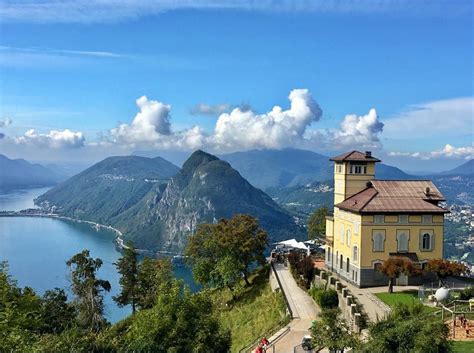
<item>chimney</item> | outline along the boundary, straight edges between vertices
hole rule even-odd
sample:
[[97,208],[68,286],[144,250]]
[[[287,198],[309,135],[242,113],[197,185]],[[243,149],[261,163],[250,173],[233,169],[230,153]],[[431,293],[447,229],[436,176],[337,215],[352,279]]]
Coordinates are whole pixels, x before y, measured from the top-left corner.
[[371,152],[372,151],[366,151],[365,153],[365,157],[370,158],[372,157]]
[[430,197],[430,188],[428,187],[426,187],[425,191],[425,195],[428,197]]

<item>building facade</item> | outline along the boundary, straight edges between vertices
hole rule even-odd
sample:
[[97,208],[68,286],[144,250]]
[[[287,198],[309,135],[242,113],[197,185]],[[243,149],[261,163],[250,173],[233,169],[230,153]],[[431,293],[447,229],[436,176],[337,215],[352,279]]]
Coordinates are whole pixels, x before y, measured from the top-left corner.
[[[326,246],[325,263],[326,267],[346,280],[360,287],[387,285],[387,278],[376,269],[391,256],[406,257],[423,267],[431,259],[443,257],[444,215],[447,211],[438,204],[445,198],[430,180],[376,180],[375,175],[376,163],[381,162],[368,152],[352,151],[331,159],[334,163],[334,213],[326,218]],[[401,276],[398,280],[399,285],[418,284],[424,278],[408,278]]]

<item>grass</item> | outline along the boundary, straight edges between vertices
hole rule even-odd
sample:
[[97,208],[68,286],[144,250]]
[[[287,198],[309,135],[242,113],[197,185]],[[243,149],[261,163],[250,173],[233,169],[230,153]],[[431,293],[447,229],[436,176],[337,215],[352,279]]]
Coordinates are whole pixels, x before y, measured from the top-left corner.
[[[418,291],[414,290],[407,291],[390,293],[375,293],[376,296],[386,304],[392,308],[393,308],[399,304],[411,305],[416,302],[419,302],[418,297]],[[439,311],[439,309],[428,306],[425,306],[427,312],[434,311]]]
[[250,277],[251,283],[251,287],[244,287],[240,293],[237,300],[233,302],[231,293],[228,289],[216,290],[211,293],[219,314],[221,324],[231,332],[232,340],[231,352],[237,352],[257,339],[268,333],[269,330],[278,329],[290,321],[286,313],[286,307],[281,293],[276,293],[272,291],[268,279],[269,275],[268,268],[261,269]]
[[474,352],[474,341],[452,341],[453,349],[454,352],[457,353],[469,353]]

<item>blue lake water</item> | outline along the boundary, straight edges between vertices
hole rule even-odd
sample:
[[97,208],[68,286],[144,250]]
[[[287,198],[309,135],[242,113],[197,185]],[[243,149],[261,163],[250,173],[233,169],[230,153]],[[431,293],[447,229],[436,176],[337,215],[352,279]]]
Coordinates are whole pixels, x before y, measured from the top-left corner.
[[[10,273],[20,286],[29,286],[33,288],[41,295],[45,290],[57,287],[68,289],[70,284],[69,279],[69,271],[65,261],[84,249],[88,249],[92,257],[97,257],[103,259],[103,264],[98,274],[99,277],[110,281],[113,290],[105,295],[106,315],[109,321],[115,322],[127,316],[131,311],[130,307],[121,308],[117,307],[111,298],[120,291],[119,276],[113,264],[120,256],[113,243],[115,233],[105,230],[98,230],[86,224],[55,219],[31,217],[0,217],[0,261],[8,261]],[[0,210],[19,210],[33,206],[32,199],[48,189],[31,189],[33,190],[19,191],[6,195],[0,195]],[[184,267],[175,267],[175,276],[183,279],[193,290],[197,290],[197,286],[193,282],[190,270]]]

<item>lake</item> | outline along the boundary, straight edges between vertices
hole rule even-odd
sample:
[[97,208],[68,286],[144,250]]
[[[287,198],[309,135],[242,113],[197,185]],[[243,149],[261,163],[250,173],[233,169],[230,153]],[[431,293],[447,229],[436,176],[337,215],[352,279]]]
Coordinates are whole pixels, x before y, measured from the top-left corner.
[[[10,273],[20,286],[29,286],[35,289],[41,295],[45,290],[57,287],[68,289],[69,285],[69,271],[65,261],[84,249],[88,249],[92,257],[97,257],[103,259],[103,264],[97,276],[110,281],[113,290],[105,295],[106,314],[108,321],[115,322],[127,316],[131,311],[130,307],[121,308],[117,307],[111,298],[120,291],[119,276],[113,264],[121,257],[113,242],[116,233],[102,229],[98,230],[86,224],[56,219],[33,217],[0,217],[0,261],[8,261]],[[49,189],[36,189],[17,191],[13,193],[0,195],[0,210],[17,210],[33,207],[33,199]],[[185,267],[175,267],[175,276],[181,278],[194,290],[198,289],[192,278],[190,270]]]

